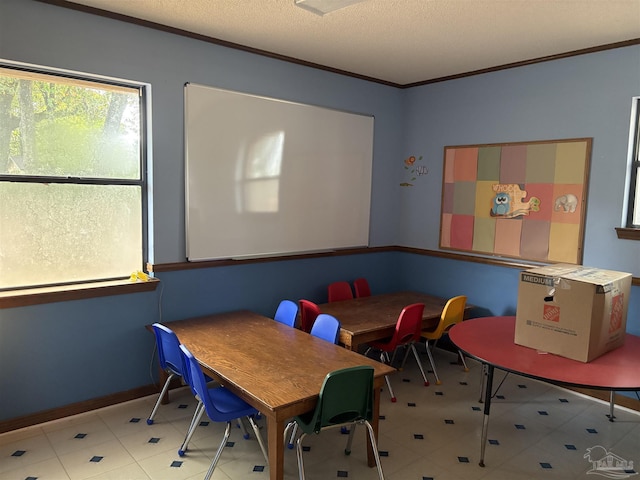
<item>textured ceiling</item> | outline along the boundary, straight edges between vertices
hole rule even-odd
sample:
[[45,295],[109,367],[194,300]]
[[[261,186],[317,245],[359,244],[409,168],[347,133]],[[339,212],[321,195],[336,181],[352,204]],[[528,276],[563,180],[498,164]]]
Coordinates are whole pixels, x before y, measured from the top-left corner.
[[640,0],[367,0],[322,16],[295,6],[293,0],[74,0],[57,4],[74,3],[133,17],[255,49],[399,85],[413,84],[467,73],[622,42],[640,39]]

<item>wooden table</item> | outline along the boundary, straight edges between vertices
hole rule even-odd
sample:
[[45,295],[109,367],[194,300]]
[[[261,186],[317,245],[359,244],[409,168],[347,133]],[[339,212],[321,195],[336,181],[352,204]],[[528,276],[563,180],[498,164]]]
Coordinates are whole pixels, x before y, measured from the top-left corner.
[[[262,413],[267,419],[270,479],[283,480],[284,451],[285,447],[284,434],[285,423],[292,417],[314,409],[326,374],[338,369],[359,365],[369,365],[374,367],[374,411],[372,425],[377,436],[380,398],[384,375],[394,372],[393,368],[257,314],[249,311],[236,311],[203,317],[162,323],[174,331],[180,340],[198,360],[206,374],[217,380]],[[375,459],[369,443],[368,448],[368,465],[375,466]]]
[[580,362],[553,354],[543,353],[535,349],[514,344],[515,326],[515,316],[478,318],[455,325],[449,332],[451,341],[466,354],[482,362],[487,367],[484,400],[484,411],[481,446],[480,466],[484,466],[484,459],[492,394],[493,373],[495,368],[555,384],[596,389],[628,391],[640,390],[640,370],[638,366],[638,351],[640,351],[640,337],[627,334],[624,345],[601,356],[588,363]]
[[[414,303],[424,303],[425,307],[423,315],[423,329],[428,329],[433,327],[438,323],[443,309],[448,299],[438,297],[418,292],[398,292],[370,296],[323,304],[319,305],[320,311],[336,317],[341,322],[341,329],[339,339],[340,343],[350,350],[357,351],[360,346],[369,342],[390,337],[393,335],[398,318],[403,308]],[[473,308],[468,305],[467,309]]]

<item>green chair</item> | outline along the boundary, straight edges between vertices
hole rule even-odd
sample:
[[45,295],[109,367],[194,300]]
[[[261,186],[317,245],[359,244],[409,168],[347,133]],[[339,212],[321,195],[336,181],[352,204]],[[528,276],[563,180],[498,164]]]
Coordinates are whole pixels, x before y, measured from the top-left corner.
[[295,422],[291,422],[285,430],[285,439],[289,430],[294,424],[298,425],[302,433],[297,440],[297,453],[299,476],[300,480],[305,480],[302,452],[302,440],[308,434],[318,434],[324,429],[352,424],[345,450],[346,455],[351,454],[351,446],[356,425],[363,424],[367,427],[373,450],[380,480],[385,480],[382,469],[373,428],[370,422],[372,418],[374,393],[373,386],[373,377],[374,369],[369,366],[357,366],[338,370],[328,373],[321,388],[318,401],[315,409],[305,414],[295,417]]

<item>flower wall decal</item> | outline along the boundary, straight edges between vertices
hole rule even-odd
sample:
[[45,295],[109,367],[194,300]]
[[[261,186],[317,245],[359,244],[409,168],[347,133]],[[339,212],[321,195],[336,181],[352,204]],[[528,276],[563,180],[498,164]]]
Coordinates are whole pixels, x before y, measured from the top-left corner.
[[403,160],[403,167],[406,172],[408,177],[408,181],[400,183],[400,186],[407,187],[414,186],[413,182],[417,179],[418,176],[424,175],[428,174],[428,168],[416,162],[421,162],[423,158],[422,156],[416,157],[412,155]]

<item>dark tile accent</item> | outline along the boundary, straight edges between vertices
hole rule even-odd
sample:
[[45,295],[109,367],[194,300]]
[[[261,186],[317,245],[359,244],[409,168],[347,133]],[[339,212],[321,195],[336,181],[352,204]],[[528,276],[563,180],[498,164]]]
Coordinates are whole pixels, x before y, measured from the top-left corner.
[[379,450],[379,452],[378,452],[380,457],[389,457],[389,452],[387,451],[383,451]]
[[182,466],[183,462],[181,461],[173,461],[170,465],[170,467],[173,467],[178,468]]
[[435,394],[437,396],[443,396],[444,394],[444,392],[440,391],[436,391]]
[[548,412],[544,411],[538,411],[538,414],[544,416],[548,416]]
[[99,462],[105,457],[102,456],[93,456],[90,460],[90,462],[98,463]]
[[11,456],[19,457],[25,454],[27,452],[23,450],[16,450]]
[[560,398],[559,401],[562,403],[569,403],[569,400],[564,398]]
[[263,472],[265,468],[265,467],[261,465],[257,465],[253,467],[253,471],[256,472]]
[[337,477],[340,478],[347,478],[348,476],[348,472],[346,471],[339,470],[337,473]]
[[519,424],[515,424],[515,428],[521,430],[523,430],[527,428],[523,425]]
[[460,381],[462,382],[459,382],[459,384],[464,386],[468,385],[468,383],[464,381]]
[[134,417],[129,420],[130,423],[138,423],[142,420],[139,418]]
[[202,426],[207,426],[211,423],[207,421],[202,421],[197,425]]
[[386,416],[384,415],[379,415],[379,420],[385,420],[386,418]]
[[421,480],[434,480],[434,477],[429,477],[423,476]]
[[450,419],[446,419],[444,420],[445,424],[446,424],[450,425],[455,423],[454,420]]
[[571,444],[566,444],[564,445],[567,450],[577,450],[576,446]]
[[520,384],[519,383],[518,388],[523,389],[529,388],[526,386],[528,385],[522,384]]
[[88,434],[81,433],[77,434],[74,438],[79,439],[84,439],[87,435]]
[[504,400],[505,398],[505,396],[503,395],[496,395],[496,398],[499,399]]
[[38,477],[28,476],[30,477],[26,477],[25,480],[38,480]]
[[490,439],[488,440],[489,444],[494,445],[499,445],[499,441],[494,439]]
[[416,407],[416,403],[410,402],[406,405],[409,407]]
[[422,440],[424,439],[424,435],[422,434],[414,434],[414,439],[418,440]]
[[181,409],[185,409],[189,407],[189,405],[185,404],[181,404],[176,408]]
[[232,448],[235,446],[235,442],[233,441],[227,441],[227,444],[226,442],[225,447]]
[[460,456],[459,455],[458,460],[461,463],[469,463],[469,459],[468,457]]
[[411,380],[407,378],[403,378],[402,381],[402,382],[406,383],[410,383],[411,381]]
[[309,452],[311,449],[311,447],[307,446],[303,446],[302,448],[303,452]]
[[596,434],[598,433],[596,429],[592,428],[587,428],[586,430],[587,432],[592,434]]
[[477,406],[473,406],[472,409],[474,411],[481,411],[481,408]]
[[540,462],[541,467],[544,469],[551,469],[553,468],[551,464],[547,462]]
[[149,439],[148,443],[150,443],[157,444],[160,440],[160,438],[154,437],[153,437]]

